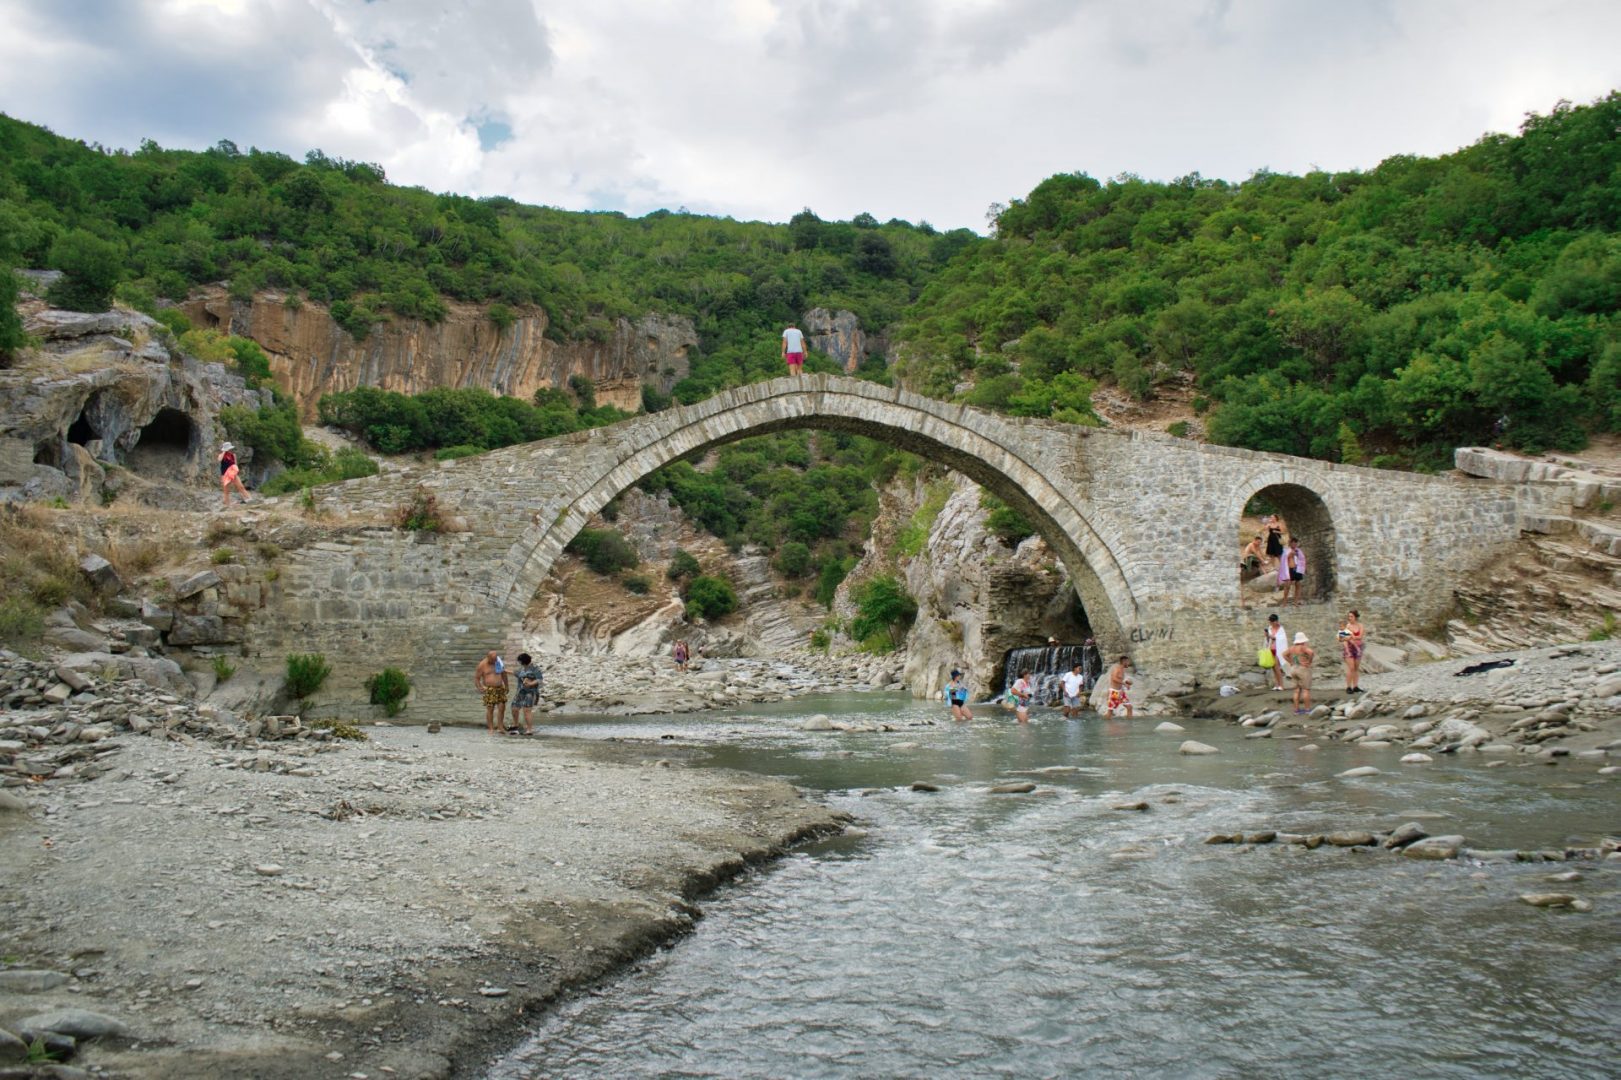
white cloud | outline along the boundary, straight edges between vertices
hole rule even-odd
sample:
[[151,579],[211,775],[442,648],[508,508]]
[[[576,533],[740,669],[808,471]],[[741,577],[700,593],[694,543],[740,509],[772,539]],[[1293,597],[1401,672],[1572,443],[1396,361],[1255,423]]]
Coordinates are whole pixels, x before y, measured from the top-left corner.
[[300,155],[306,149],[382,163],[396,182],[566,206],[643,212],[663,206],[781,221],[807,204],[827,218],[862,212],[980,228],[987,204],[1020,196],[1053,171],[1245,177],[1256,169],[1367,168],[1393,153],[1445,153],[1565,98],[1585,102],[1621,85],[1621,5],[1605,0],[1443,0],[1325,5],[1282,0],[1099,0],[728,0],[724,3],[639,0],[62,0],[0,0],[0,109],[73,136],[129,147],[150,136],[167,145],[202,147],[224,138]]

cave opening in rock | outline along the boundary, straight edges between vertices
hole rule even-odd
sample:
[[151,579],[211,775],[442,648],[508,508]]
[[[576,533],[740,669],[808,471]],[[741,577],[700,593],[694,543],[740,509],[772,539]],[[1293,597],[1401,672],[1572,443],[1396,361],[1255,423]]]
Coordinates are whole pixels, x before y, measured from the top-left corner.
[[84,410],[79,415],[69,427],[66,437],[67,442],[83,446],[100,437],[90,422]]
[[127,455],[126,464],[133,472],[176,479],[190,455],[196,436],[196,426],[190,417],[181,410],[166,407],[159,410],[150,422],[141,429],[137,442]]

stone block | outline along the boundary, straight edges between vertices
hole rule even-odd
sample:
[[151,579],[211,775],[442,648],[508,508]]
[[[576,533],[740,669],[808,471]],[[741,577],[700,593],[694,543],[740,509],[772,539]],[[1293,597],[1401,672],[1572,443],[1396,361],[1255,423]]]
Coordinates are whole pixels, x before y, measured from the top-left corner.
[[188,599],[220,584],[220,577],[214,570],[205,570],[171,582],[176,600]]
[[149,601],[143,601],[141,605],[140,618],[146,625],[161,632],[171,629],[174,617],[173,612],[157,606]]
[[227,644],[238,643],[243,639],[240,625],[228,622],[219,616],[211,615],[177,615],[168,636],[168,642],[173,645]]
[[88,554],[80,562],[79,567],[97,593],[106,596],[114,595],[122,590],[123,584],[118,574],[109,561],[97,554]]

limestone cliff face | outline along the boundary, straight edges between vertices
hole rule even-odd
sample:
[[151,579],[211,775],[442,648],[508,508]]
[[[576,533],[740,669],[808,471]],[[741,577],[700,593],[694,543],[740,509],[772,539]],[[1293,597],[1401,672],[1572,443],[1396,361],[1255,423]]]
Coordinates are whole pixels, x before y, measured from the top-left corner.
[[380,323],[358,343],[334,321],[325,305],[307,301],[291,307],[282,292],[262,291],[250,301],[233,300],[222,287],[199,290],[182,308],[195,323],[255,340],[268,355],[279,383],[290,391],[304,416],[311,417],[320,395],[364,385],[413,394],[437,387],[483,387],[495,393],[528,399],[539,387],[565,387],[571,375],[583,375],[595,384],[598,403],[639,411],[642,385],[653,385],[665,392],[688,373],[688,350],[698,343],[693,325],[683,317],[648,315],[634,321],[618,319],[608,340],[560,343],[546,338],[547,315],[539,309],[520,314],[504,331],[491,322],[484,306],[452,302],[445,318],[436,325],[399,317]]
[[[952,492],[931,524],[923,549],[916,557],[901,557],[898,572],[919,610],[901,659],[901,680],[916,697],[936,696],[952,667],[964,669],[976,698],[987,696],[1001,686],[1004,657],[1009,649],[1043,645],[1050,635],[1074,643],[1085,635],[1075,617],[1074,588],[1062,566],[1044,542],[1033,536],[1012,550],[985,529],[986,511],[979,506],[979,487],[962,476],[951,475]],[[921,488],[887,490],[864,556],[840,591],[834,613],[846,619],[855,612],[848,594],[869,576],[889,571],[895,538],[924,499]]]
[[814,308],[804,314],[804,328],[810,349],[824,353],[838,361],[846,372],[854,372],[869,351],[884,351],[885,346],[881,337],[868,335],[861,327],[858,317],[852,312],[845,310],[832,311],[825,308]]

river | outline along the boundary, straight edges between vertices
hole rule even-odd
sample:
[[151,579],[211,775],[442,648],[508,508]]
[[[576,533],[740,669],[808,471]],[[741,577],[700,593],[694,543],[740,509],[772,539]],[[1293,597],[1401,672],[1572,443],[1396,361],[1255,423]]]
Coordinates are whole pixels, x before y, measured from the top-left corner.
[[[803,700],[738,714],[568,721],[558,732],[584,738],[677,739],[707,747],[713,764],[784,776],[860,819],[851,834],[801,850],[709,898],[695,931],[612,984],[567,1002],[543,1018],[531,1037],[488,1071],[491,1080],[548,1077],[1406,1076],[1583,1077],[1620,1075],[1621,872],[1595,864],[1422,862],[1387,853],[1273,845],[1248,850],[1202,843],[1212,831],[1386,829],[1410,820],[1489,849],[1590,844],[1621,827],[1614,780],[1587,768],[1487,767],[1480,757],[1401,767],[1396,752],[1256,739],[1217,721],[1184,721],[1188,735],[1154,734],[1155,721],[1067,720],[1041,709],[1027,728],[988,708],[970,725],[953,725],[940,707],[893,695],[866,694]],[[801,732],[797,726],[811,713],[897,725],[890,733]],[[1519,894],[1570,890],[1595,902],[1591,914],[1528,907]],[[1034,794],[988,795],[989,783],[1036,779]],[[1217,756],[1180,756],[1175,747],[1190,736],[1222,748]],[[1343,781],[1334,774],[1363,763],[1385,770],[1377,777]],[[1573,868],[1585,881],[1550,885],[1548,875]],[[1112,808],[1139,799],[1152,804],[1146,813]],[[934,794],[909,789],[919,779],[940,785]]]

